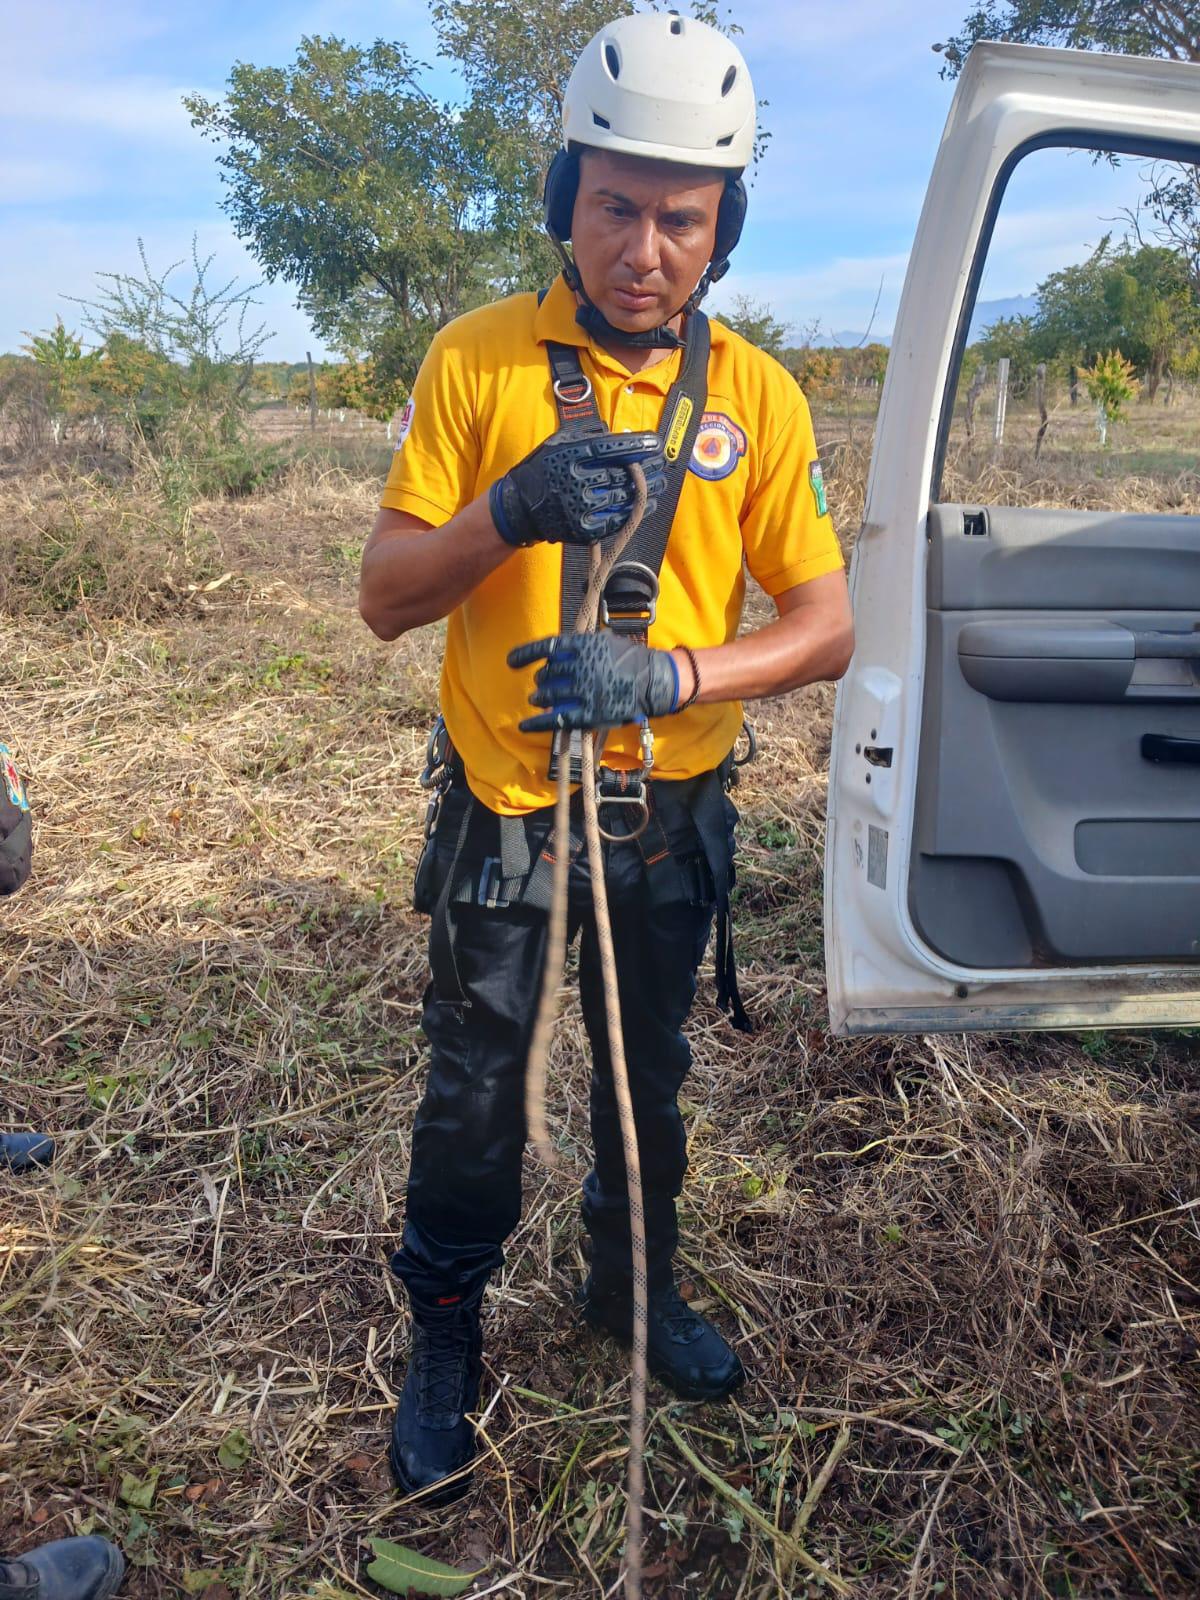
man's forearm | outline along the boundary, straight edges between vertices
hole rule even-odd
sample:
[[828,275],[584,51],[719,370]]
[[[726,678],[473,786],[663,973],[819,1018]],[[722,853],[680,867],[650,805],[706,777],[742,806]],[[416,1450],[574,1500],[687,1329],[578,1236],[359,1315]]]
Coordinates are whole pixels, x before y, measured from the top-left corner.
[[445,617],[514,552],[498,535],[484,494],[439,528],[412,526],[391,529],[379,521],[364,550],[360,582],[359,610],[365,622],[381,639],[392,640],[411,629]]
[[[809,683],[840,678],[848,666],[853,648],[853,633],[848,606],[799,605],[757,631],[723,645],[695,651],[701,682],[699,701],[705,703],[762,698],[783,693]],[[681,700],[690,696],[694,681],[690,660],[682,650],[671,652],[679,669]],[[842,582],[840,573],[834,580],[840,587]]]

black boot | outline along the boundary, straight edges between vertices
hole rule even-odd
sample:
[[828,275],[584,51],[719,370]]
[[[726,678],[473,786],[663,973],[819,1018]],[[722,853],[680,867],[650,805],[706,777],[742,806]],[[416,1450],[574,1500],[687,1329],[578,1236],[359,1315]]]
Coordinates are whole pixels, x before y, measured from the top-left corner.
[[0,1561],[0,1600],[108,1600],[120,1586],[124,1573],[124,1561],[119,1549],[97,1535],[54,1541],[18,1558]]
[[54,1141],[44,1133],[10,1133],[0,1133],[0,1169],[7,1168],[19,1174],[32,1168],[49,1166],[55,1153]]
[[[740,1360],[717,1329],[684,1302],[672,1280],[650,1289],[647,1350],[649,1370],[685,1399],[711,1402],[725,1398],[741,1385],[745,1375]],[[628,1278],[608,1278],[591,1272],[578,1294],[585,1321],[594,1328],[609,1332],[626,1344],[632,1339],[632,1295]]]
[[408,1495],[441,1484],[422,1497],[422,1504],[443,1505],[458,1499],[470,1489],[471,1473],[460,1472],[476,1455],[475,1431],[464,1415],[478,1408],[481,1373],[481,1335],[478,1297],[446,1306],[431,1305],[412,1297],[413,1348],[393,1427],[388,1460],[397,1486]]

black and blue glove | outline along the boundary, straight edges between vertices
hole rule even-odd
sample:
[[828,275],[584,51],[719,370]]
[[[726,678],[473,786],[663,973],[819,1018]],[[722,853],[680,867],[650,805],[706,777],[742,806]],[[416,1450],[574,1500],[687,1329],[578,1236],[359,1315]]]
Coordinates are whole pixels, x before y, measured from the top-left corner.
[[555,635],[519,646],[507,655],[509,667],[523,668],[544,660],[535,677],[536,687],[529,704],[550,709],[521,721],[520,730],[533,733],[563,729],[599,729],[631,724],[673,713],[679,706],[680,682],[677,665],[668,651],[649,647],[634,639],[605,631],[600,633]]
[[655,432],[549,438],[490,487],[489,508],[499,535],[514,548],[542,541],[587,545],[615,534],[627,520],[637,497],[628,466],[641,464],[647,479],[647,514],[665,487],[665,464],[662,443]]

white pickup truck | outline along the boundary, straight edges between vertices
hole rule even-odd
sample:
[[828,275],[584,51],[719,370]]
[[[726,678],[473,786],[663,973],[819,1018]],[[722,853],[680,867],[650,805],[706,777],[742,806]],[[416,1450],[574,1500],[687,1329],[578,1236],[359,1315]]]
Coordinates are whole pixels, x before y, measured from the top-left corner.
[[914,243],[885,381],[864,514],[851,572],[858,650],[838,694],[830,780],[825,905],[829,1005],[833,1030],[848,1033],[1172,1025],[1200,1023],[1200,516],[954,503],[942,498],[943,469],[966,336],[1000,203],[1015,168],[1029,153],[1056,146],[1154,161],[1200,162],[1200,67],[1183,63],[984,43],[972,50],[953,101]]

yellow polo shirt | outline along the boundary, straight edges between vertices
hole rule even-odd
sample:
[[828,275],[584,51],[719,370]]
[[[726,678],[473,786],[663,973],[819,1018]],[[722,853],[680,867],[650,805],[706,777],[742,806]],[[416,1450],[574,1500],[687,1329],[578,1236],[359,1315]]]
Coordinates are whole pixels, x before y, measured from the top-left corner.
[[[707,402],[660,574],[660,598],[648,641],[659,648],[716,646],[736,637],[744,598],[744,565],[771,597],[843,566],[825,501],[808,403],[786,369],[716,320],[712,324]],[[413,388],[381,503],[440,527],[558,429],[544,341],[576,345],[603,419],[613,431],[657,430],[667,392],[679,374],[680,352],[633,375],[575,322],[575,298],[559,277],[539,308],[535,294],[516,295],[462,316],[436,334]],[[442,712],[475,796],[498,814],[520,814],[553,802],[553,786],[547,776],[550,736],[520,733],[536,669],[511,670],[505,656],[515,645],[560,631],[561,545],[545,543],[517,550],[449,615],[441,687]],[[654,722],[656,777],[690,778],[717,766],[733,746],[743,721],[740,703],[701,704]],[[640,766],[637,729],[612,730],[602,759],[614,768]]]

